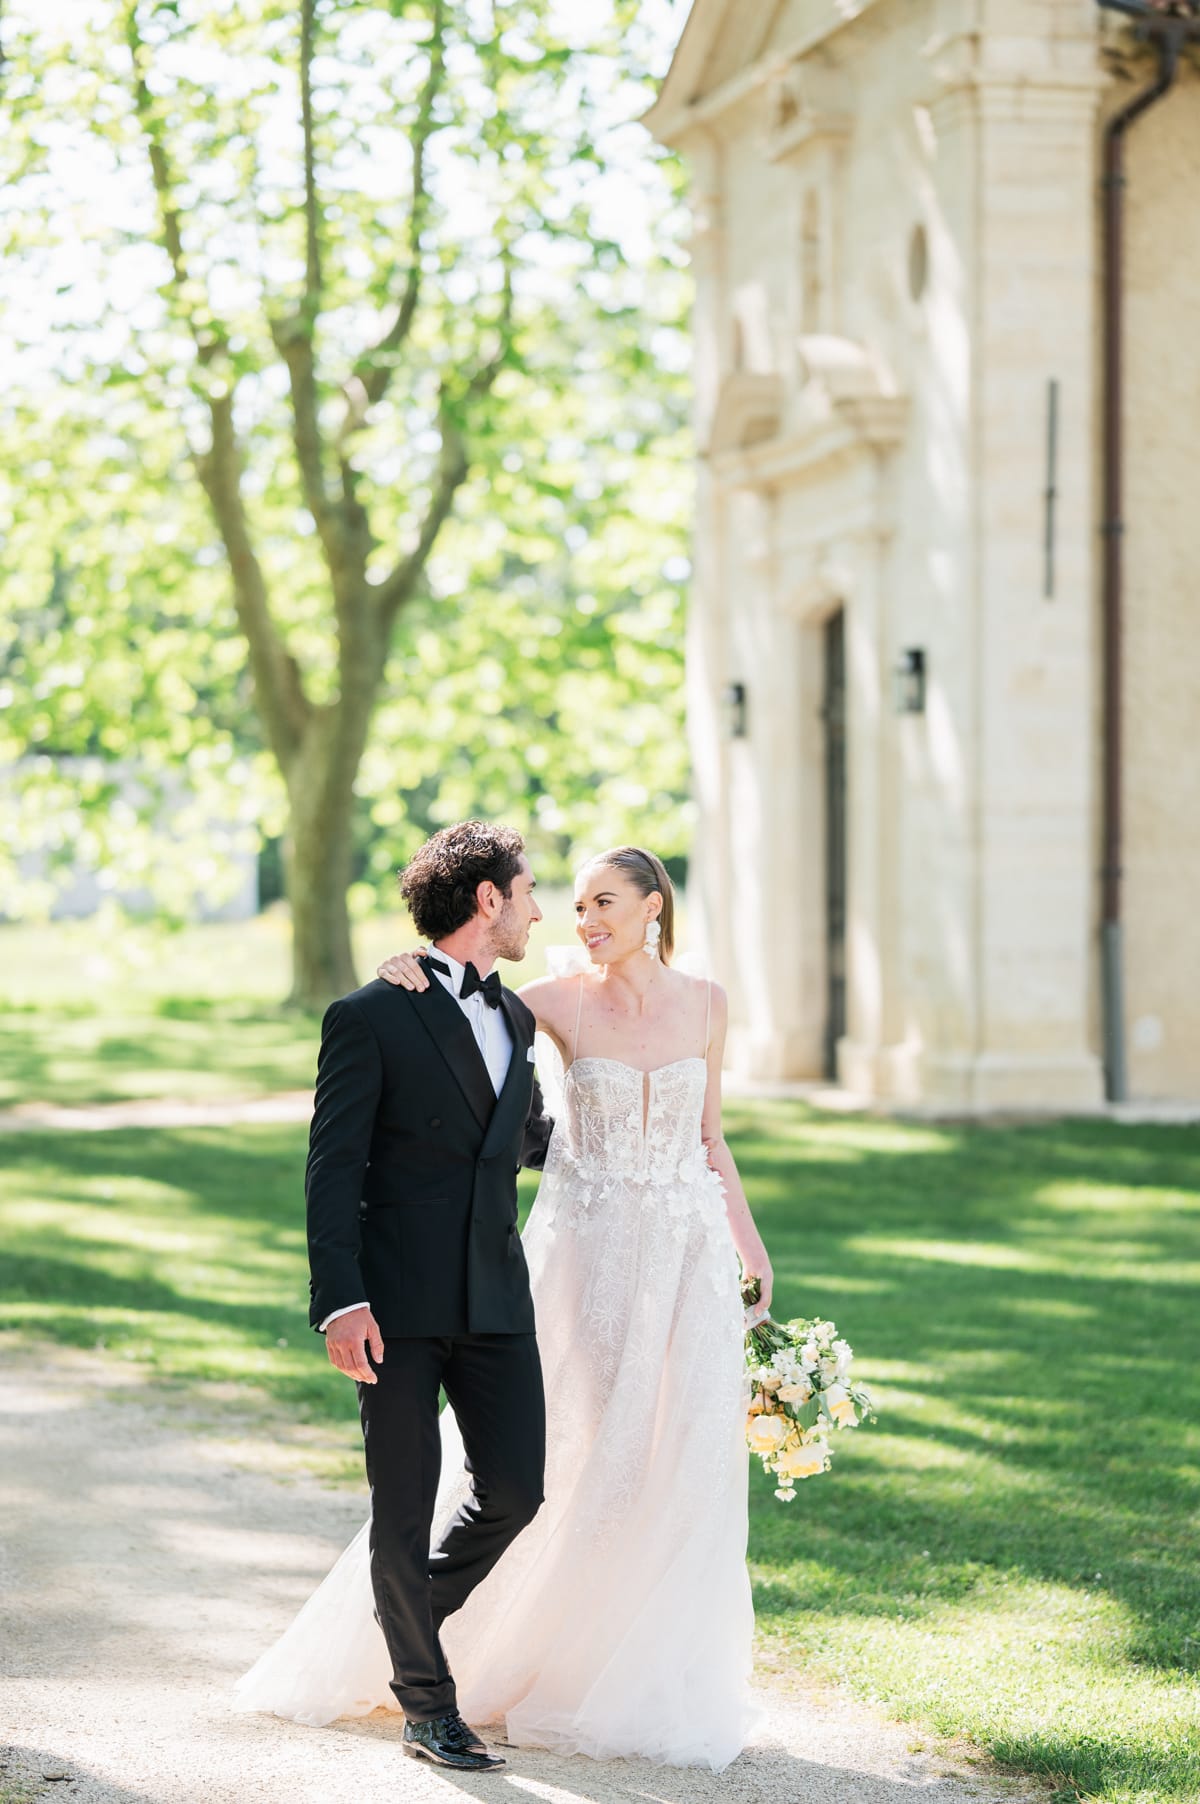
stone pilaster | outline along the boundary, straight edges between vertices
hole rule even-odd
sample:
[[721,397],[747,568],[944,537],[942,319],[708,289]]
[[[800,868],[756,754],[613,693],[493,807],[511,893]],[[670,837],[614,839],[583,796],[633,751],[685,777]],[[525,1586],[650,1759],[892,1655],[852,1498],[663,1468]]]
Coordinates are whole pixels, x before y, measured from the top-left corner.
[[[964,946],[961,1045],[930,1046],[925,1081],[930,1097],[970,1108],[1043,1101],[1047,1106],[1085,1106],[1100,1100],[1102,1078],[1088,1039],[1095,851],[1091,834],[1095,614],[1092,467],[1096,269],[1093,150],[1098,81],[1069,38],[1054,44],[1031,29],[1047,10],[1025,0],[1027,33],[956,41],[942,46],[933,59],[941,84],[931,108],[947,214],[956,221],[970,385],[964,411],[962,513],[947,535],[961,588],[961,620],[945,649],[944,726],[958,741],[967,787],[958,819],[949,823]],[[1050,385],[1057,397],[1058,435],[1052,593],[1048,593],[1045,549]]]

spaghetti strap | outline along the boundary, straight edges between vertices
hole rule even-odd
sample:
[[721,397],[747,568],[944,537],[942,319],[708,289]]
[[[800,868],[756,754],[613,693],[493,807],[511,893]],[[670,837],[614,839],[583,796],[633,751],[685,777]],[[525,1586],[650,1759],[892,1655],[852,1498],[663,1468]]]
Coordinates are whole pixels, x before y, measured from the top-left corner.
[[581,1021],[584,981],[584,975],[582,972],[579,977],[578,999],[577,1012],[574,1035],[572,1046],[572,1063],[577,1055],[578,1040]]
[[705,1035],[703,1056],[707,1059],[711,1029],[712,995],[713,984],[711,978],[707,983],[707,1002]]

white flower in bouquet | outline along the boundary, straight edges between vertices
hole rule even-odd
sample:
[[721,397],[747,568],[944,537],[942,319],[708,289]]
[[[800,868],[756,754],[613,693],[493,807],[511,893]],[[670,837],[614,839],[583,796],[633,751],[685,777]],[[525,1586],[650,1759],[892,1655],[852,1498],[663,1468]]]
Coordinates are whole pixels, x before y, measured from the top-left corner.
[[[747,1374],[751,1389],[746,1428],[747,1444],[778,1482],[774,1495],[782,1501],[794,1500],[796,1482],[829,1470],[832,1457],[829,1435],[871,1419],[875,1412],[869,1393],[852,1379],[852,1350],[831,1322],[798,1319],[779,1325],[767,1316],[748,1331],[746,1339]],[[748,1307],[758,1301],[756,1283],[742,1293]]]
[[822,1403],[829,1416],[841,1427],[853,1427],[857,1425],[857,1419],[854,1402],[850,1392],[842,1384],[834,1383],[823,1392]]

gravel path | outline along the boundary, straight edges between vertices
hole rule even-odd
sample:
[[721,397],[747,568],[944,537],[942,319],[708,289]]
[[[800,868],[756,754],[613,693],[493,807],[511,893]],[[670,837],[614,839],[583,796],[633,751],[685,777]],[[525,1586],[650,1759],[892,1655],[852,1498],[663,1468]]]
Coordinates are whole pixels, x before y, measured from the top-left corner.
[[401,1756],[398,1719],[386,1714],[317,1730],[230,1710],[228,1684],[290,1617],[362,1518],[362,1496],[329,1490],[304,1473],[286,1472],[287,1452],[260,1432],[220,1440],[197,1427],[194,1405],[96,1357],[63,1351],[42,1358],[6,1353],[0,1383],[0,1804],[57,1797],[78,1804],[355,1804],[451,1804],[455,1797],[568,1804],[879,1804],[1020,1804],[1044,1792],[910,1750],[913,1734],[833,1695],[768,1698],[769,1726],[761,1741],[720,1778],[629,1762],[601,1764],[515,1750],[501,1775],[451,1779]]

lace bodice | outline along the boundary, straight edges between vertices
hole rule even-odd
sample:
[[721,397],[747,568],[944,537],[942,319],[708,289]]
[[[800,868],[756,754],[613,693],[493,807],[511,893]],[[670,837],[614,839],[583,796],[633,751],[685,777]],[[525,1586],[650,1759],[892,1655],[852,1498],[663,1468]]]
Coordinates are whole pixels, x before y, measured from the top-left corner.
[[680,1059],[648,1072],[607,1056],[590,1055],[576,1058],[568,1069],[535,1213],[547,1227],[567,1223],[608,1233],[622,1216],[635,1233],[637,1217],[647,1216],[674,1239],[698,1231],[729,1241],[724,1190],[719,1174],[710,1166],[700,1134],[707,1079],[707,1063],[699,1056]]
[[564,1119],[557,1125],[565,1143],[561,1150],[568,1155],[580,1178],[593,1182],[616,1176],[637,1184],[691,1182],[703,1178],[708,1165],[701,1139],[701,1118],[707,1079],[706,1062],[699,1056],[677,1060],[649,1072],[608,1057],[590,1056],[575,1059],[566,1074]]
[[586,1051],[587,1034],[583,1032],[585,987],[580,977],[571,1061],[562,1084],[554,1136],[545,1172],[572,1178],[603,1196],[618,1188],[635,1192],[646,1187],[711,1191],[714,1179],[702,1141],[702,1117],[708,1079],[706,1056],[711,1022],[711,985],[706,986],[703,1038],[696,1032],[697,1053],[671,1060],[648,1070],[616,1057]]

